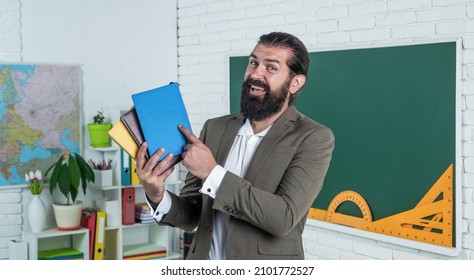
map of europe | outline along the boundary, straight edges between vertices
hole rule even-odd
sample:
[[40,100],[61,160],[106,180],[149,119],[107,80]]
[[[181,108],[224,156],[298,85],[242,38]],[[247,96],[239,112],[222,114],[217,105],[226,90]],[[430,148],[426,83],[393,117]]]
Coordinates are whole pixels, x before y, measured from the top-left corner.
[[7,186],[25,184],[25,173],[39,169],[44,174],[49,166],[58,160],[63,153],[79,152],[80,136],[80,110],[81,72],[79,66],[45,65],[0,64],[0,186]]

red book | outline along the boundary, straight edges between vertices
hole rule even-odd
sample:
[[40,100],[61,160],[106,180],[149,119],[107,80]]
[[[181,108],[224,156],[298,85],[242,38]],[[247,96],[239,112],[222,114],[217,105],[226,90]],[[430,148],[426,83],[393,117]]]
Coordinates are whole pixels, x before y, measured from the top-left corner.
[[95,210],[91,208],[85,208],[83,209],[82,210],[81,223],[80,225],[85,228],[89,228],[89,259],[92,260],[93,258],[94,251],[95,233],[96,220],[97,215]]

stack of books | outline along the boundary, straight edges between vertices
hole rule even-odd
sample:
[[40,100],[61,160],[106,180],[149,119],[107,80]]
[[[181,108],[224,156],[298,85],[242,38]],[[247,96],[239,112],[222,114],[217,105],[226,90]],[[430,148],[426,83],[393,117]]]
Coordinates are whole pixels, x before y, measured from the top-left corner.
[[[178,163],[182,160],[183,146],[187,143],[187,139],[178,129],[178,125],[184,125],[188,130],[192,131],[188,116],[184,104],[179,87],[177,83],[171,83],[167,85],[131,95],[134,106],[121,116],[119,121],[109,130],[108,135],[134,160],[139,148],[145,140],[148,144],[147,157],[151,156],[160,148],[165,148],[165,154],[160,157],[159,161],[163,160],[168,153],[172,153],[174,156],[166,166],[161,169],[160,174],[164,172]],[[156,116],[159,111],[159,117]]]
[[123,260],[147,260],[164,258],[167,256],[167,252],[166,247],[162,246],[158,244],[150,243],[141,243],[135,244],[127,245],[123,247]]
[[38,260],[83,260],[84,256],[83,252],[73,248],[60,248],[58,249],[46,250],[38,252]]
[[135,204],[135,222],[144,224],[147,223],[153,223],[154,221],[154,219],[152,215],[151,210],[146,202],[142,202],[144,203],[139,203]]

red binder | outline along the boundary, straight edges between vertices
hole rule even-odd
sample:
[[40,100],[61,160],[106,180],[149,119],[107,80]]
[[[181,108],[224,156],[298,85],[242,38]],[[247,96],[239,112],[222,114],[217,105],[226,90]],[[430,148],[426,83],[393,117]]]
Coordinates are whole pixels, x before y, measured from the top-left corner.
[[89,228],[89,259],[91,260],[93,259],[94,251],[95,234],[96,220],[96,212],[94,209],[90,208],[85,208],[83,209],[82,210],[81,223],[80,225],[85,228]]
[[135,190],[132,186],[127,188],[123,188],[122,191],[122,224],[125,225],[130,225],[135,223]]

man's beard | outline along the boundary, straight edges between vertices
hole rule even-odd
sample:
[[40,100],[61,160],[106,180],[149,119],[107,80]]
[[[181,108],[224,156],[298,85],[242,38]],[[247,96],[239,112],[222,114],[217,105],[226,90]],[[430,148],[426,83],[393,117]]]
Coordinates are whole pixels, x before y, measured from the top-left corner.
[[[291,81],[291,79],[289,79],[279,88],[271,92],[268,84],[258,80],[253,79],[250,77],[242,83],[241,106],[241,112],[243,116],[253,121],[260,121],[272,116],[279,112],[283,106],[287,98]],[[263,97],[255,97],[250,94],[251,85],[263,88],[266,93]]]

